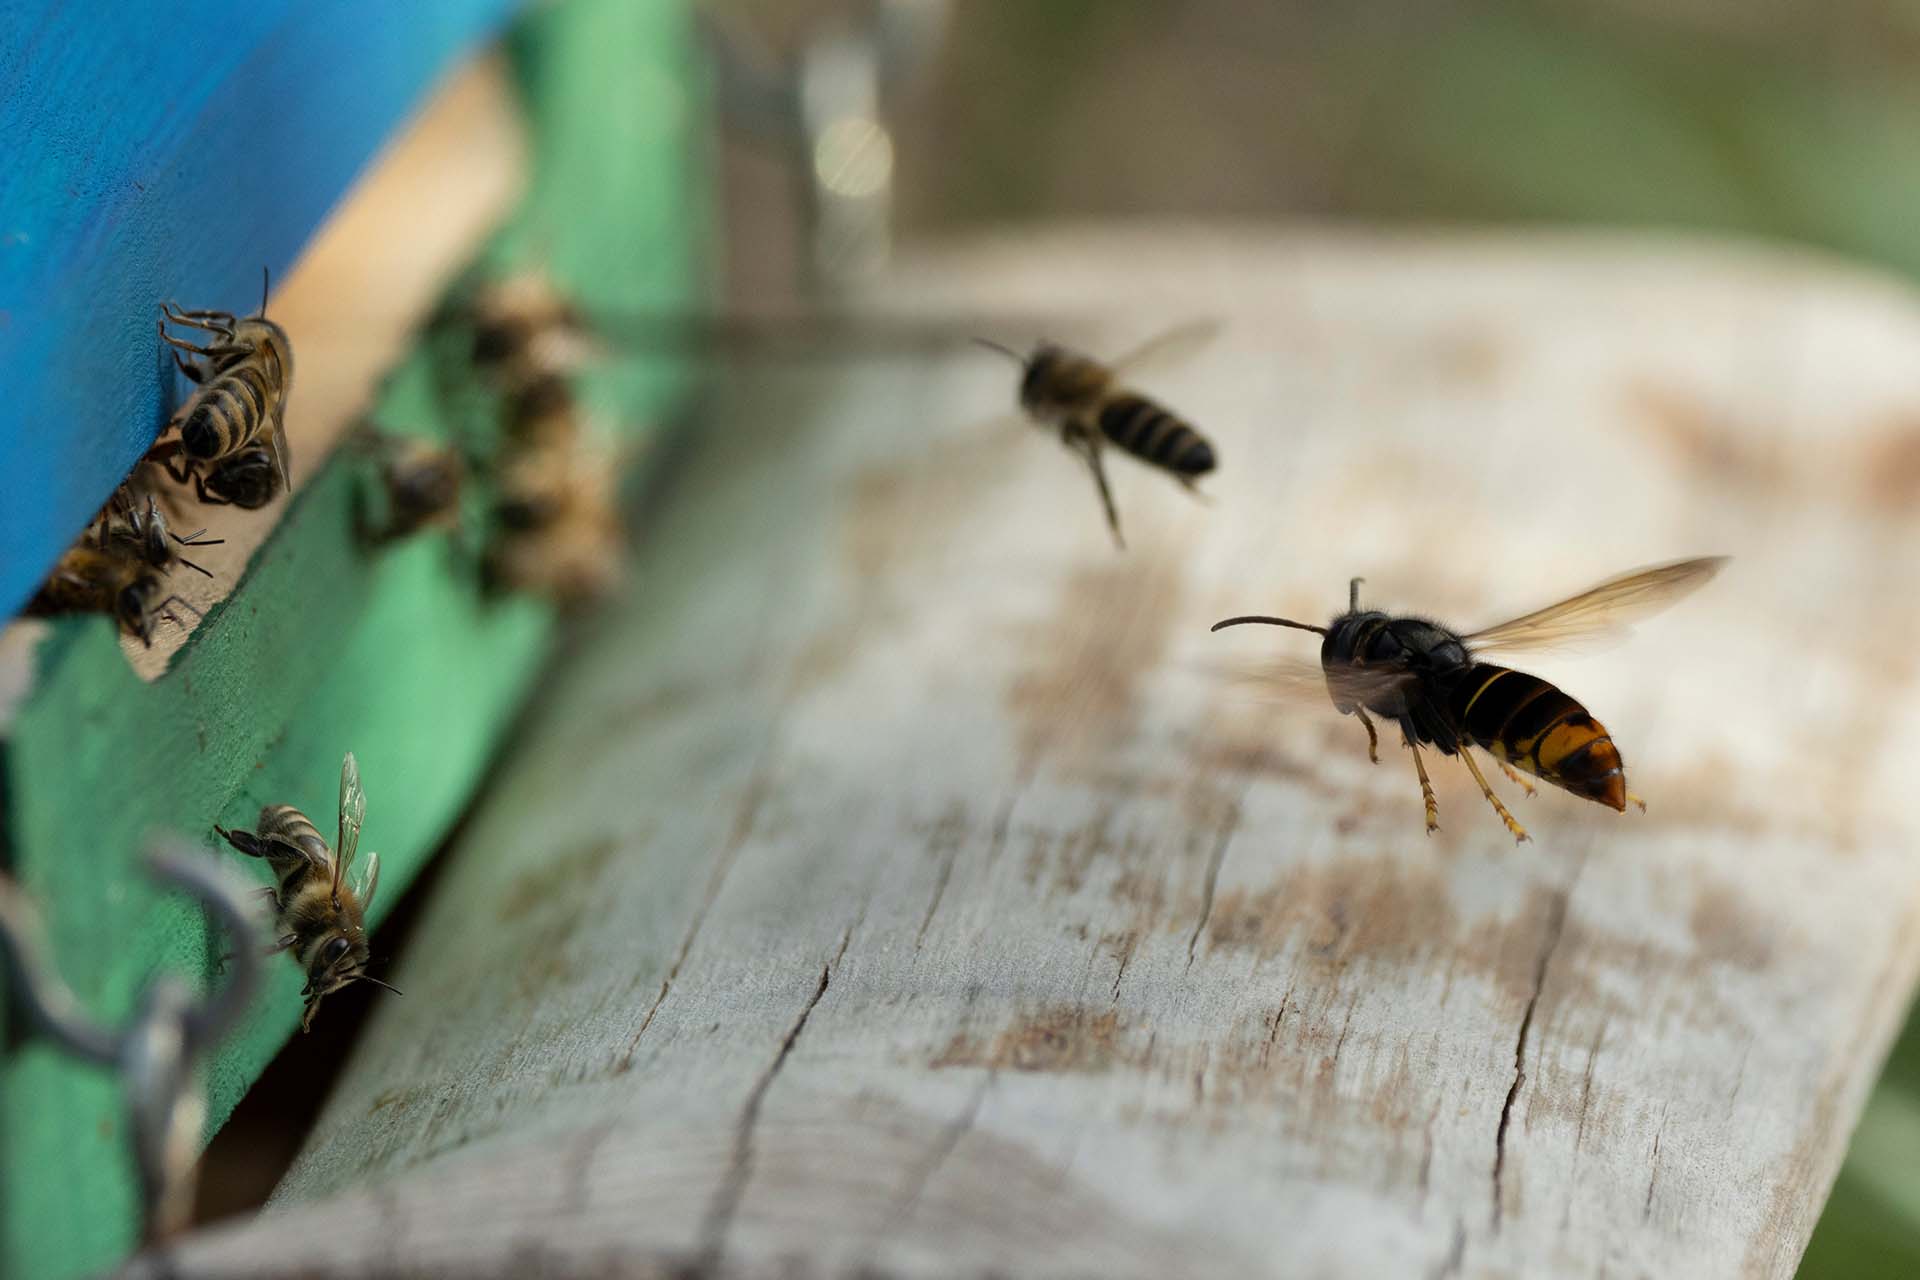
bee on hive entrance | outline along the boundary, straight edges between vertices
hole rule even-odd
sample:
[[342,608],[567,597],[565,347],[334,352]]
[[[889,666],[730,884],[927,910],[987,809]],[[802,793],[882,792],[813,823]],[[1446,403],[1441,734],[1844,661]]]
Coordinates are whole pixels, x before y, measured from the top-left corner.
[[1121,385],[1124,371],[1212,336],[1218,327],[1210,322],[1198,322],[1171,329],[1107,364],[1059,345],[1042,341],[1027,357],[984,338],[975,341],[1016,361],[1024,370],[1018,391],[1020,406],[1036,424],[1058,428],[1062,443],[1088,463],[1116,545],[1125,549],[1119,518],[1104,469],[1102,450],[1109,444],[1170,475],[1191,491],[1198,478],[1214,470],[1218,459],[1212,444],[1189,423],[1151,399]]
[[1529,836],[1490,788],[1468,748],[1477,746],[1491,754],[1511,781],[1534,793],[1515,767],[1572,793],[1624,812],[1627,801],[1646,807],[1627,787],[1622,759],[1606,729],[1579,702],[1542,678],[1478,660],[1480,650],[1518,650],[1569,643],[1613,630],[1663,608],[1707,582],[1726,563],[1726,557],[1706,557],[1645,568],[1609,580],[1571,598],[1504,623],[1462,636],[1430,620],[1360,609],[1358,577],[1351,581],[1349,609],[1325,627],[1265,615],[1226,618],[1211,630],[1252,622],[1307,630],[1323,636],[1319,666],[1297,664],[1262,672],[1254,681],[1278,692],[1299,692],[1310,682],[1325,689],[1340,713],[1357,715],[1368,734],[1370,759],[1378,763],[1377,734],[1368,712],[1397,723],[1413,756],[1425,806],[1427,831],[1438,830],[1436,799],[1419,750],[1422,744],[1460,758],[1517,842]]
[[270,892],[280,930],[272,951],[291,950],[307,976],[301,1030],[308,1030],[323,997],[356,981],[367,981],[399,994],[395,987],[365,972],[370,950],[363,919],[378,887],[379,857],[369,853],[365,877],[356,885],[348,885],[346,876],[355,856],[366,806],[354,754],[347,752],[341,769],[337,841],[330,851],[314,824],[294,806],[273,803],[262,808],[255,832],[214,828],[238,852],[267,859],[278,883]]
[[176,594],[168,594],[160,572],[140,558],[126,541],[112,541],[99,547],[84,541],[64,553],[24,612],[38,616],[100,612],[114,617],[123,630],[151,648],[154,629],[162,617],[178,621],[171,611],[176,604],[197,615],[198,611]]
[[96,547],[103,548],[118,545],[156,570],[167,571],[177,564],[211,578],[211,572],[182,555],[179,548],[221,545],[225,539],[204,539],[205,528],[183,537],[168,530],[153,493],[140,493],[130,481],[117,489],[96,519],[93,538]]
[[[165,302],[158,326],[161,339],[172,348],[175,364],[198,388],[177,417],[179,436],[155,446],[146,457],[164,466],[176,483],[192,482],[200,502],[256,509],[290,486],[290,449],[283,424],[293,373],[290,339],[280,325],[266,318],[267,280],[264,271],[261,313],[247,319],[214,310],[187,311]],[[212,345],[200,346],[167,332],[170,324],[210,333]]]
[[488,282],[474,296],[464,311],[472,327],[471,361],[494,385],[512,393],[544,376],[573,373],[595,353],[595,345],[581,311],[547,275],[534,269]]
[[384,497],[384,511],[377,519],[361,509],[358,520],[362,536],[371,543],[390,542],[432,528],[458,528],[459,504],[467,467],[459,452],[446,444],[385,432],[368,425],[356,433],[356,443],[380,463],[380,490]]

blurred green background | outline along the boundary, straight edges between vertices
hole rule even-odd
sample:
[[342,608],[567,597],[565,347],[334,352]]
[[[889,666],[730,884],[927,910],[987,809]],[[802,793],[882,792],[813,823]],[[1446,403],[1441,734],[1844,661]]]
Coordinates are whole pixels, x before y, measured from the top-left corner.
[[[952,6],[945,38],[929,65],[895,89],[889,109],[897,140],[899,240],[1015,221],[1123,217],[1357,220],[1371,223],[1578,224],[1725,232],[1822,247],[1909,275],[1920,268],[1920,0],[1811,4],[1756,0],[972,0]],[[1920,1027],[1908,1023],[1861,1123],[1846,1165],[1800,1272],[1804,1278],[1920,1276]],[[729,294],[754,300],[797,287],[788,175],[745,138],[727,144]],[[715,0],[710,9],[770,50],[790,52],[857,6],[832,0]]]

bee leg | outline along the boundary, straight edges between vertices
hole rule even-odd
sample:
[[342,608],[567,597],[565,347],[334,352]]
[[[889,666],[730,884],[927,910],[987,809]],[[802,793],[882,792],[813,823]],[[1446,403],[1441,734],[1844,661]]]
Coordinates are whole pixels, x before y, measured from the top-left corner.
[[1471,748],[1467,742],[1461,742],[1458,749],[1458,755],[1465,764],[1487,799],[1518,843],[1527,841],[1531,838],[1490,788],[1477,764],[1470,754]]
[[162,312],[167,322],[211,332],[229,339],[233,337],[237,320],[231,313],[208,310],[184,310],[171,303],[162,303]]
[[1427,833],[1431,834],[1439,829],[1437,817],[1437,801],[1418,746],[1412,739],[1408,738],[1405,744],[1412,753],[1423,797]]
[[204,372],[196,365],[191,364],[184,360],[177,350],[170,353],[179,371],[195,384],[201,384],[204,379]]
[[1207,506],[1214,506],[1213,496],[1197,488],[1197,477],[1186,475],[1176,475],[1176,480],[1194,499]]
[[1115,503],[1110,490],[1098,444],[1087,442],[1080,446],[1090,468],[1117,548],[1125,551],[1125,544]]
[[228,830],[215,824],[214,829],[215,833],[224,839],[236,850],[252,857],[266,857],[264,843],[252,832],[241,830]]
[[1537,794],[1536,786],[1508,765],[1506,761],[1499,759],[1496,755],[1495,760],[1506,777],[1521,788],[1526,796],[1531,798]]
[[1355,713],[1368,734],[1369,742],[1369,754],[1370,762],[1377,765],[1380,761],[1377,752],[1378,739],[1375,727],[1363,708],[1355,707]]

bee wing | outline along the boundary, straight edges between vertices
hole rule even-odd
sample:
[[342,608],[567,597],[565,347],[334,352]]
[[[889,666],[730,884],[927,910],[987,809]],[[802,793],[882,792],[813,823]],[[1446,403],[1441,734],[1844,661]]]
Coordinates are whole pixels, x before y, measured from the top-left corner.
[[380,867],[380,859],[377,852],[370,852],[365,874],[356,892],[362,912],[369,909],[379,883]]
[[284,401],[275,406],[271,419],[271,445],[284,492],[290,495],[292,487],[290,477],[291,456],[290,445],[284,425]]
[[1639,569],[1606,581],[1561,602],[1463,637],[1473,650],[1499,649],[1509,651],[1594,644],[1618,638],[1631,623],[1648,617],[1708,582],[1729,559],[1721,556],[1683,560]]
[[1415,677],[1406,670],[1364,666],[1324,668],[1317,659],[1287,658],[1219,663],[1214,669],[1229,684],[1259,700],[1295,705],[1325,706],[1329,700],[1338,705],[1361,705],[1392,694],[1413,682]]
[[365,800],[354,755],[349,751],[344,758],[341,772],[339,802],[339,827],[332,870],[332,889],[337,898],[344,875],[354,858],[365,811]]
[[1194,355],[1217,337],[1223,326],[1217,318],[1197,318],[1180,323],[1145,340],[1107,363],[1115,376],[1136,374],[1151,366],[1175,363]]

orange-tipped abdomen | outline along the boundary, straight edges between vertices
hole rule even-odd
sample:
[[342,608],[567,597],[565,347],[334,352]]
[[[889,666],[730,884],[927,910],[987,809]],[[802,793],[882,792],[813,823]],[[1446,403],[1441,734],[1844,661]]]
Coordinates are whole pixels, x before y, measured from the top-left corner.
[[1570,792],[1624,812],[1627,796],[1622,760],[1608,732],[1581,704],[1554,686],[1534,676],[1490,664],[1476,663],[1455,688],[1451,700],[1456,721],[1471,740],[1511,766]]

